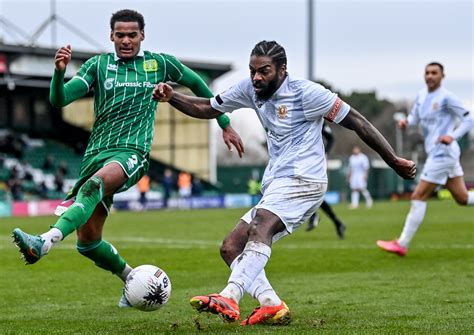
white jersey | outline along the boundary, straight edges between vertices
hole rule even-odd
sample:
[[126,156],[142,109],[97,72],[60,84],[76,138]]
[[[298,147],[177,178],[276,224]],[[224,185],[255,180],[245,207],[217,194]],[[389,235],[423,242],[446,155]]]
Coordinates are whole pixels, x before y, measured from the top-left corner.
[[364,153],[360,153],[356,155],[355,154],[351,155],[349,159],[350,177],[350,183],[352,189],[359,188],[366,188],[366,177],[370,166],[368,157]]
[[[450,145],[443,144],[438,141],[439,137],[445,135],[450,135],[456,139],[462,136],[473,124],[473,119],[468,110],[463,107],[461,102],[453,93],[441,87],[433,92],[429,92],[426,88],[420,91],[417,96],[414,104],[408,119],[409,125],[420,125],[424,136],[425,151],[429,157],[449,157],[458,159],[460,155],[460,149],[457,141],[453,141]],[[459,128],[455,128],[460,120],[463,125]]]
[[265,171],[262,182],[263,188],[275,178],[288,177],[296,177],[311,181],[327,183],[326,164],[322,135],[323,117],[329,121],[338,123],[344,119],[351,108],[336,95],[319,84],[303,79],[293,79],[288,76],[269,100],[261,101],[257,98],[250,78],[244,79],[229,89],[211,99],[211,106],[222,113],[231,112],[240,108],[254,108],[266,132],[269,157],[269,162]]

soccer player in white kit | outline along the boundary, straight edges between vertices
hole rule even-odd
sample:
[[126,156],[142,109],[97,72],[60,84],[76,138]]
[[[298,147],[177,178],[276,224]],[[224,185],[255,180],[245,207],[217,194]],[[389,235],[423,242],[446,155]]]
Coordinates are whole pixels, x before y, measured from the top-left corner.
[[368,175],[370,166],[369,160],[367,156],[363,154],[358,146],[355,146],[349,159],[349,173],[348,177],[351,190],[351,202],[350,209],[356,209],[359,205],[359,199],[361,192],[366,201],[366,207],[371,208],[373,204],[372,198],[367,188]]
[[468,191],[463,179],[463,172],[460,162],[460,148],[456,140],[461,137],[474,127],[474,118],[471,112],[464,108],[460,100],[452,93],[440,85],[444,76],[444,68],[440,63],[432,62],[425,67],[425,80],[427,87],[419,92],[408,118],[399,121],[399,126],[403,129],[410,125],[420,125],[425,139],[424,142],[427,159],[418,184],[411,197],[411,208],[406,218],[402,233],[398,239],[390,241],[378,240],[377,245],[383,250],[403,256],[407,253],[409,245],[424,218],[427,206],[427,200],[435,189],[440,185],[446,186],[458,204],[472,206],[474,202],[474,192]]
[[155,89],[153,95],[155,99],[168,102],[176,108],[193,117],[209,119],[225,112],[231,112],[242,107],[253,108],[266,132],[270,159],[262,181],[262,200],[245,215],[225,239],[221,247],[221,255],[232,270],[227,286],[220,293],[193,297],[189,303],[199,311],[218,314],[228,321],[237,321],[240,317],[239,302],[246,291],[261,303],[241,324],[246,325],[269,323],[284,324],[290,320],[289,308],[277,295],[267,279],[264,268],[270,257],[272,243],[291,233],[308,219],[316,210],[323,200],[327,186],[326,163],[321,131],[325,119],[353,130],[404,178],[414,178],[416,171],[415,164],[411,161],[398,157],[384,138],[365,118],[330,91],[320,85],[307,80],[291,78],[286,71],[286,54],[284,48],[274,41],[262,41],[255,46],[250,57],[250,76],[210,100],[175,93],[171,86],[161,83]]

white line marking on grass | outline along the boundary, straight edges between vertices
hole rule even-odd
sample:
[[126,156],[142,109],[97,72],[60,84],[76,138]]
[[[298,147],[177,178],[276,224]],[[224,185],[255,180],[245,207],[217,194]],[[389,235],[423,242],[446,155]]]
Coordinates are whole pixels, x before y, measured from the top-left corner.
[[[220,241],[210,240],[184,239],[151,238],[130,236],[128,237],[117,237],[109,236],[105,239],[121,248],[128,248],[131,243],[133,247],[154,248],[185,249],[196,249],[217,248],[221,245]],[[352,250],[357,249],[368,250],[377,249],[375,242],[372,244],[353,244],[349,242],[338,241],[332,242],[325,241],[293,244],[294,243],[286,243],[283,241],[275,245],[276,248],[292,250],[301,249],[313,249]],[[474,244],[463,244],[458,243],[454,244],[417,244],[412,248],[430,250],[461,249],[474,249]],[[6,249],[12,247],[12,244],[5,242],[11,242],[11,238],[4,236],[0,236],[0,249]],[[75,249],[75,240],[71,240],[60,243],[59,247],[71,249]]]

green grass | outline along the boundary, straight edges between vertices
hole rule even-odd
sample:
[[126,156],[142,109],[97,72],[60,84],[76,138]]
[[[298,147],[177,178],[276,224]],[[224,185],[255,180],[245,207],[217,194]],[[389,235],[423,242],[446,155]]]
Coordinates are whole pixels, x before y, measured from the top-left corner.
[[[336,206],[335,210],[348,227],[346,240],[338,241],[333,227],[323,212],[320,227],[309,233],[301,230],[275,244],[267,270],[268,277],[279,294],[288,304],[293,316],[292,324],[284,327],[267,326],[241,327],[236,324],[225,324],[215,316],[197,315],[187,303],[191,296],[221,291],[230,272],[218,255],[220,242],[243,214],[243,210],[162,211],[142,213],[113,213],[109,219],[105,231],[105,238],[116,246],[122,255],[131,265],[154,264],[163,268],[171,278],[173,289],[170,302],[161,310],[147,313],[129,309],[123,310],[116,307],[123,286],[116,277],[99,269],[75,251],[75,240],[72,235],[37,264],[26,267],[20,262],[16,248],[10,243],[10,232],[17,226],[33,233],[41,233],[54,221],[53,217],[0,219],[0,334],[176,334],[187,333],[226,334],[233,333],[270,334],[396,334],[400,333],[463,334],[474,333],[473,317],[474,291],[474,209],[458,207],[451,201],[431,201],[425,219],[407,257],[403,258],[377,250],[376,239],[389,239],[398,236],[410,203],[376,203],[372,210],[348,211],[345,206]],[[247,296],[241,303],[241,313],[245,317],[257,304]]]

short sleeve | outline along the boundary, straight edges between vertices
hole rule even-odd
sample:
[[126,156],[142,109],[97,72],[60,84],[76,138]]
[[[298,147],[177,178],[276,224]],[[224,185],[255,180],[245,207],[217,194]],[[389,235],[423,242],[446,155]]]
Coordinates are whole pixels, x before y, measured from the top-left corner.
[[210,99],[211,107],[223,113],[232,112],[237,109],[244,108],[252,108],[251,97],[248,91],[248,79],[245,79],[221,93]]
[[463,118],[469,114],[469,110],[466,109],[463,105],[460,99],[455,96],[454,94],[450,93],[449,92],[446,96],[446,105],[448,110],[456,115],[460,118]]
[[163,57],[165,61],[166,72],[166,76],[165,80],[168,81],[177,82],[182,78],[184,70],[183,69],[183,64],[174,56],[166,54],[161,54]]
[[84,63],[82,65],[78,71],[75,77],[82,80],[88,87],[89,90],[92,86],[95,80],[97,75],[97,71],[98,63],[99,56],[98,55],[89,59]]
[[411,111],[408,116],[407,119],[409,125],[414,125],[418,124],[419,120],[419,114],[418,116],[419,106],[419,93],[416,97],[415,101],[413,104]]
[[334,93],[320,85],[315,83],[310,83],[303,88],[303,99],[302,101],[305,118],[310,121],[315,120],[322,116],[328,121],[338,123],[344,119],[350,109],[350,106],[344,102]]

